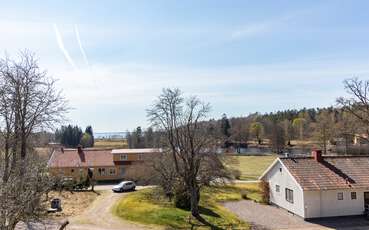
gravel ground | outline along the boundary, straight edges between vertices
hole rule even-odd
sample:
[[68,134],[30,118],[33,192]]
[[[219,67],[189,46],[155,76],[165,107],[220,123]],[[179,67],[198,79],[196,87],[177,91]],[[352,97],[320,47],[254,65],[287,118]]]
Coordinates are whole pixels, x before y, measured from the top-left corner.
[[[69,219],[71,223],[67,226],[66,230],[112,230],[124,229],[141,230],[153,229],[153,227],[146,226],[133,223],[129,222],[117,217],[112,214],[112,208],[118,201],[128,193],[114,193],[108,188],[110,187],[105,187],[105,191],[93,202],[85,212],[78,216]],[[143,187],[139,186],[135,189],[142,189]],[[104,187],[100,187],[102,190]]]
[[[88,207],[84,212],[77,216],[69,218],[69,223],[64,230],[136,230],[159,229],[155,227],[141,225],[127,221],[113,215],[112,212],[112,208],[118,201],[128,193],[114,193],[111,191],[112,185],[100,185],[95,187],[95,190],[101,193]],[[19,223],[17,226],[16,230],[56,230],[60,227],[60,223],[56,221],[49,220],[42,223],[27,223],[29,224]],[[146,187],[138,186],[135,188],[138,190]]]
[[264,230],[275,229],[297,229],[306,230],[329,229],[336,229],[347,230],[351,229],[360,230],[369,229],[369,222],[362,217],[352,217],[330,218],[326,218],[314,220],[308,222],[297,216],[292,215],[285,210],[269,205],[263,205],[247,200],[234,202],[228,202],[224,203],[225,207],[239,216],[243,220],[252,224],[254,229],[260,229]]

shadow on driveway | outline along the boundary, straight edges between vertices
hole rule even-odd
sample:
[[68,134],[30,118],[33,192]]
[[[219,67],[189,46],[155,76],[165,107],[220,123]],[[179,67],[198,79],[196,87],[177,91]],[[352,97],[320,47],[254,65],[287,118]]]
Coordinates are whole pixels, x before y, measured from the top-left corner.
[[307,222],[333,229],[354,229],[352,228],[359,229],[369,229],[369,220],[366,219],[362,216],[347,216],[345,217],[335,217],[323,218],[306,220]]
[[269,205],[264,205],[247,200],[232,202],[227,202],[223,204],[227,209],[236,214],[241,219],[252,224],[255,229],[299,229],[303,230],[331,229],[336,229],[347,230],[351,229],[360,230],[369,229],[369,221],[362,216],[341,217],[327,218],[305,220],[298,216],[292,214],[283,209]]

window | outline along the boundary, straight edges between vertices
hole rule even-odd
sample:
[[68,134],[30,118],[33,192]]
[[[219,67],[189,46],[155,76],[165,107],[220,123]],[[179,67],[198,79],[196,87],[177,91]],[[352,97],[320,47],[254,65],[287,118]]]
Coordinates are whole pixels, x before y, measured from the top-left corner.
[[115,168],[110,168],[109,172],[111,176],[112,175],[113,175],[117,174],[115,172]]
[[98,168],[99,175],[105,175],[105,168]]
[[279,168],[279,171],[282,172],[282,168]]
[[121,156],[120,154],[120,159],[123,160],[127,160],[128,158],[127,154],[122,154]]
[[337,199],[339,200],[343,200],[343,192],[339,192],[338,194],[337,192]]
[[275,187],[276,192],[280,192],[280,187],[281,186],[277,185]]
[[138,154],[138,160],[143,160],[143,154]]
[[74,173],[74,169],[71,169],[71,173]]
[[293,198],[293,190],[286,188],[285,191],[286,200],[291,203],[294,203]]
[[357,199],[356,192],[351,192],[351,198],[352,200],[356,200]]

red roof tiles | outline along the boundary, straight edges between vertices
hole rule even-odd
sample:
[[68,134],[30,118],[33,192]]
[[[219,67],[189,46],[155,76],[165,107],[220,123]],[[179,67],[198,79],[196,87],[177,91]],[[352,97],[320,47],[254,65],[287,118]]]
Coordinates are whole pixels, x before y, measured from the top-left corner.
[[358,188],[369,188],[369,156],[324,156],[322,162],[318,162],[311,157],[299,158],[282,158],[280,159],[303,189],[304,190],[322,190],[335,189]]
[[48,163],[48,167],[87,167],[108,166],[114,166],[112,150],[110,149],[83,149],[83,153],[79,154],[77,149],[64,149],[63,151],[59,150],[55,150],[52,155]]

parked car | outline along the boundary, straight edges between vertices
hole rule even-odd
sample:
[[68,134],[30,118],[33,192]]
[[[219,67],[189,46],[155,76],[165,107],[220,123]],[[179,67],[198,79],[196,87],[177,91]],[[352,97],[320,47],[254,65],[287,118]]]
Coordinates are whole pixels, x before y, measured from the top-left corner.
[[117,185],[113,186],[113,187],[112,191],[115,192],[131,191],[135,190],[136,186],[136,184],[134,182],[130,181],[123,181]]

